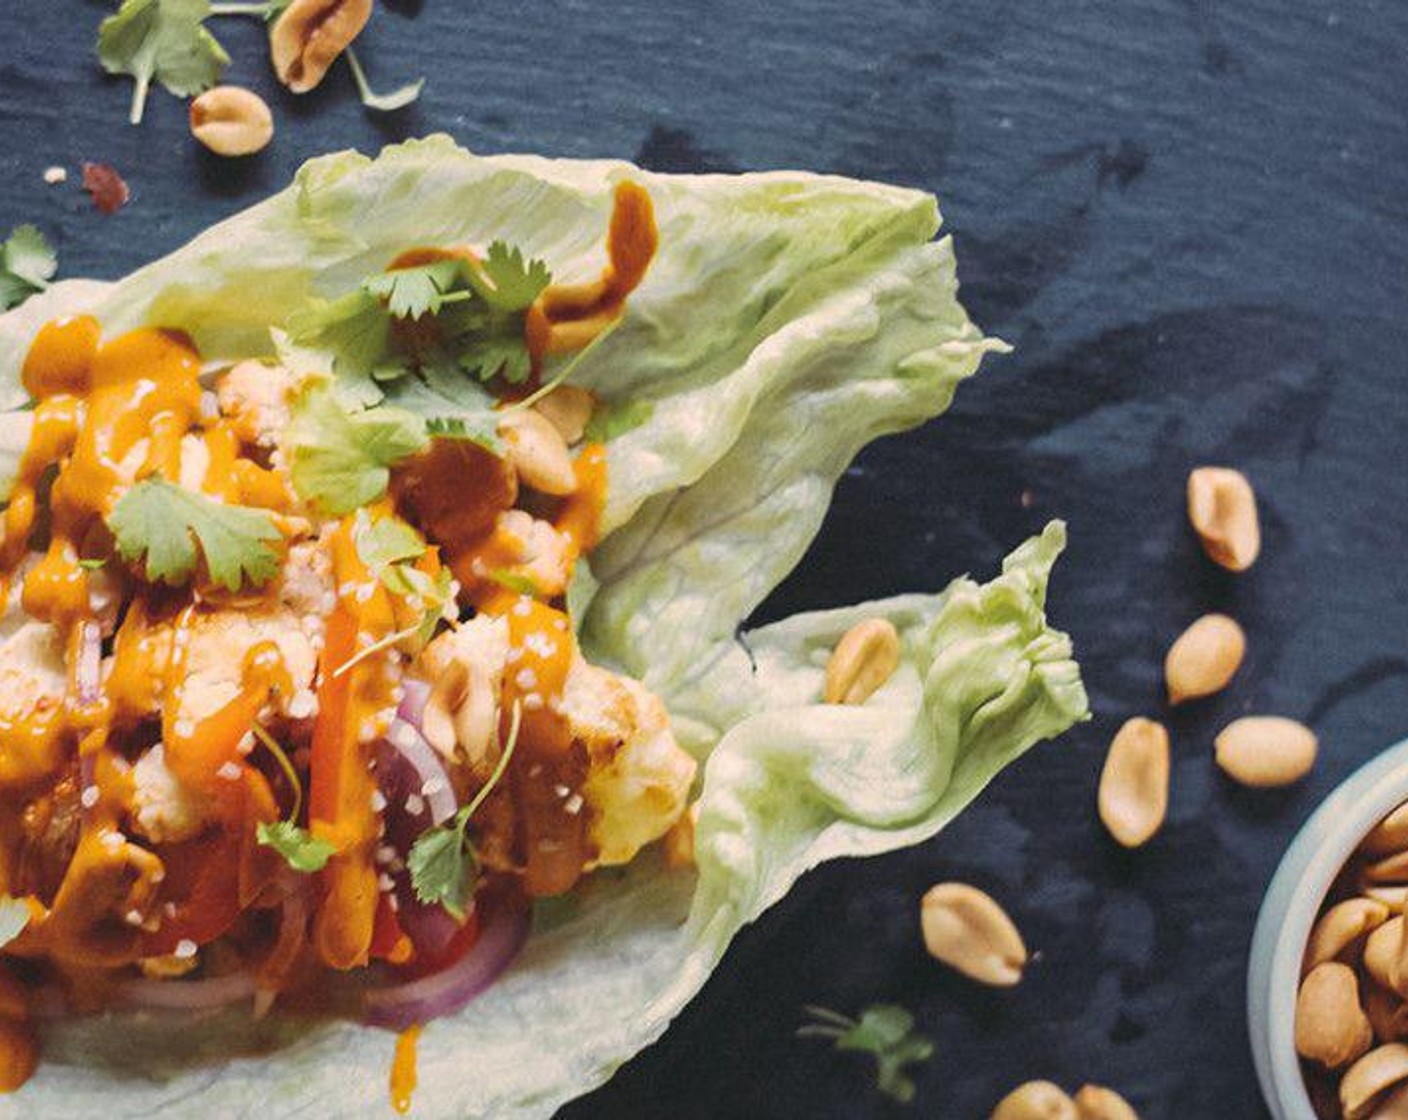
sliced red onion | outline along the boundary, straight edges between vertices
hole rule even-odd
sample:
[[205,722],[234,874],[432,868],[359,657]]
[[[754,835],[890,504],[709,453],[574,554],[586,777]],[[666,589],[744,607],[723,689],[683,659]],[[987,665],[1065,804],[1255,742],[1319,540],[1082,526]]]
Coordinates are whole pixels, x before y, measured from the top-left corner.
[[252,974],[242,971],[211,979],[186,980],[182,979],[137,979],[124,981],[115,986],[112,993],[112,1005],[126,1009],[180,1012],[198,1012],[213,1011],[243,1002],[252,1004],[256,991],[256,980]]
[[378,783],[389,805],[402,805],[410,816],[421,816],[413,811],[417,798],[424,802],[432,825],[438,825],[452,817],[458,807],[447,769],[440,756],[413,724],[399,717],[391,721],[385,740],[404,763],[404,767],[378,765]]
[[425,708],[431,692],[430,683],[417,678],[408,677],[402,679],[403,697],[397,711],[397,717],[420,729]]
[[523,947],[531,928],[531,911],[525,897],[516,895],[497,898],[479,909],[481,926],[478,939],[465,955],[441,971],[412,981],[371,990],[366,994],[364,1017],[371,1024],[397,1030],[455,1013],[487,988],[507,969]]

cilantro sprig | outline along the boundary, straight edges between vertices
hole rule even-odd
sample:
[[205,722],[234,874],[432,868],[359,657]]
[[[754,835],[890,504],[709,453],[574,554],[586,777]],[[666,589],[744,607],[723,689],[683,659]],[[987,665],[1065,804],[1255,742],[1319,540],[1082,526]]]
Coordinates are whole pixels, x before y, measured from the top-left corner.
[[914,1032],[915,1020],[908,1010],[898,1005],[876,1004],[863,1010],[858,1020],[823,1007],[808,1005],[803,1008],[813,1021],[797,1029],[797,1037],[832,1039],[837,1050],[871,1054],[877,1061],[877,1085],[881,1092],[902,1103],[911,1103],[917,1090],[915,1084],[905,1071],[908,1066],[927,1062],[932,1056],[934,1047],[930,1038]]
[[198,562],[197,543],[211,582],[236,592],[247,582],[251,585],[263,584],[279,570],[279,553],[269,544],[282,536],[269,510],[223,503],[160,478],[148,478],[129,489],[117,502],[106,518],[120,556],[129,563],[143,563],[147,581],[178,586],[191,580]]
[[211,12],[209,0],[124,0],[118,11],[103,20],[98,30],[97,51],[100,62],[108,73],[130,75],[135,81],[129,119],[135,125],[141,122],[150,85],[154,80],[179,97],[197,94],[215,85],[231,58],[203,24]]
[[57,269],[57,257],[42,233],[34,225],[24,224],[15,228],[0,248],[0,310],[8,309],[21,303],[31,295],[46,289]]
[[274,822],[259,822],[256,831],[256,839],[260,845],[270,847],[282,856],[291,869],[305,874],[321,871],[336,850],[332,843],[321,837],[316,837],[296,823],[301,812],[303,797],[302,785],[295,769],[283,748],[263,727],[256,723],[251,726],[251,731],[269,751],[285,775],[294,793],[294,803],[287,818]]
[[428,905],[438,904],[459,921],[464,921],[467,902],[472,898],[480,869],[479,854],[466,833],[469,820],[501,780],[515,751],[519,736],[522,712],[521,705],[515,701],[508,734],[503,751],[489,779],[472,800],[459,810],[451,820],[423,832],[410,849],[407,860],[412,886],[418,899]]
[[352,48],[348,47],[345,53],[361,101],[364,107],[381,112],[389,112],[401,109],[416,101],[425,83],[424,77],[420,78],[396,88],[385,94],[378,94],[371,88],[360,61]]

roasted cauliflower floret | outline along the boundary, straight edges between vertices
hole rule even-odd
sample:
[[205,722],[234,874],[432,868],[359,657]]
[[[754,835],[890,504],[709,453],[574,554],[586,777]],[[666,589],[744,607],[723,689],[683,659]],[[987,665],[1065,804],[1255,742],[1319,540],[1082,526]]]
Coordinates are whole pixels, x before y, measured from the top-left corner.
[[133,831],[155,843],[173,843],[193,838],[203,831],[209,819],[211,807],[203,796],[183,785],[165,764],[163,745],[157,744],[139,758],[131,771],[132,791],[130,813]]
[[67,687],[63,639],[58,629],[50,624],[32,621],[21,624],[0,641],[0,718],[8,722],[55,708],[63,702]]
[[237,364],[220,376],[216,384],[217,403],[221,414],[231,421],[236,433],[245,443],[268,448],[274,447],[279,436],[290,422],[292,400],[299,383],[297,376],[283,367],[267,365],[259,361],[245,361]]
[[675,742],[663,703],[637,681],[599,668],[577,657],[567,676],[559,709],[569,723],[574,740],[585,745],[589,763],[587,776],[580,792],[589,811],[590,838],[597,849],[600,866],[630,862],[640,848],[664,835],[684,812],[697,763]]
[[563,594],[569,581],[575,556],[568,541],[549,523],[518,509],[510,509],[499,513],[487,544],[476,550],[467,572],[457,568],[457,575],[471,582],[490,580],[499,572],[530,581],[540,597],[550,598]]

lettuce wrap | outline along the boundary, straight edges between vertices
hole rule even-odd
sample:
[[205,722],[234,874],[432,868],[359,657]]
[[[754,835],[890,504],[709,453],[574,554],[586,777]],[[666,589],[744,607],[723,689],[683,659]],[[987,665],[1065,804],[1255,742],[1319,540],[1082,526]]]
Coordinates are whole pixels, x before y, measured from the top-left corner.
[[[347,152],[309,162],[288,190],[214,227],[180,250],[114,283],[64,281],[0,320],[0,488],[7,488],[29,424],[18,370],[38,326],[61,315],[94,314],[109,333],[154,324],[185,330],[212,364],[275,353],[275,331],[310,298],[342,293],[408,245],[480,244],[507,237],[568,281],[596,276],[613,186],[629,178],[650,191],[661,232],[658,256],[618,326],[573,361],[572,379],[605,401],[610,483],[602,546],[592,555],[592,579],[572,588],[583,648],[594,660],[640,678],[666,702],[677,738],[701,763],[694,871],[669,870],[654,851],[540,908],[528,948],[495,985],[456,1016],[428,1023],[421,1040],[413,1116],[538,1118],[599,1084],[658,1035],[706,980],[738,930],[783,896],[804,871],[827,859],[876,854],[930,838],[1021,752],[1086,716],[1086,699],[1068,639],[1045,621],[1046,583],[1065,538],[1059,522],[1016,549],[989,583],[959,577],[942,590],[814,613],[740,633],[742,624],[800,559],[822,521],[835,481],[864,443],[936,417],[999,341],[983,337],[958,304],[953,251],[927,193],[800,172],[709,176],[653,175],[625,163],[475,156],[437,137],[388,149],[375,160]],[[0,1116],[391,1115],[386,1083],[394,1036],[350,1022],[219,1016],[181,1028],[111,1014],[51,1023],[39,1074],[0,1106]],[[835,642],[858,620],[887,617],[903,638],[900,670],[862,706],[821,704],[824,664]]]

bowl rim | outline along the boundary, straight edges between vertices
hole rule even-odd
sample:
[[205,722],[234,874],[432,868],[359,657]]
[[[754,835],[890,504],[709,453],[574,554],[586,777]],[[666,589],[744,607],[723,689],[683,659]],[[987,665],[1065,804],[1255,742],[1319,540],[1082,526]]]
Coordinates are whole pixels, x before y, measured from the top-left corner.
[[1255,925],[1248,971],[1248,1021],[1255,1067],[1267,1103],[1278,1120],[1316,1120],[1294,1046],[1294,1013],[1305,946],[1330,886],[1367,832],[1394,808],[1408,800],[1408,739],[1385,750],[1347,777],[1321,802],[1286,849],[1268,888]]

